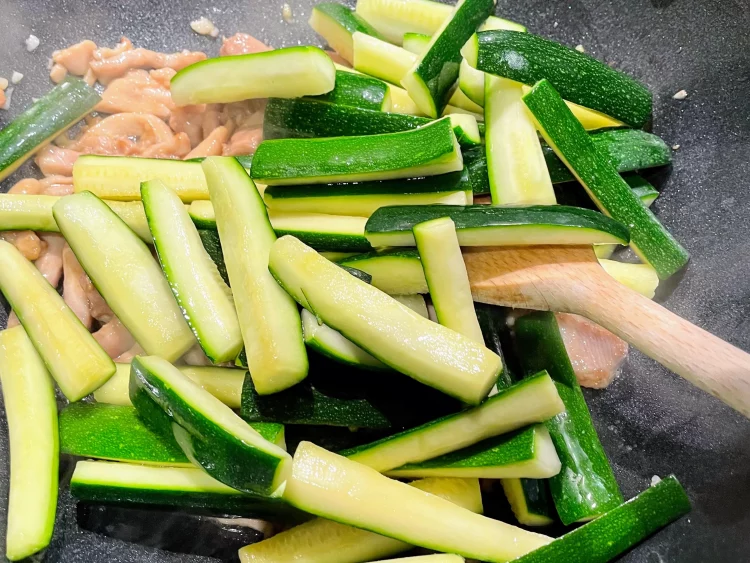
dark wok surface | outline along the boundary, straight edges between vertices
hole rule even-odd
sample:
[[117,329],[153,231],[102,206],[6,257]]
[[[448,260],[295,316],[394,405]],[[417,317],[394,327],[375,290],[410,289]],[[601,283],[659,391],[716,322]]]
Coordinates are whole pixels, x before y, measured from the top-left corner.
[[[661,298],[668,308],[745,350],[750,350],[750,227],[748,198],[750,166],[750,0],[529,0],[521,1],[498,0],[498,14],[527,24],[530,30],[574,46],[582,43],[587,51],[646,82],[655,96],[654,132],[676,146],[674,169],[655,177],[663,195],[655,204],[656,212],[693,256],[689,268],[676,289],[667,288]],[[695,505],[692,513],[625,556],[622,561],[651,563],[746,562],[750,554],[750,422],[637,352],[632,352],[623,373],[607,391],[588,393],[590,408],[626,498],[647,487],[653,475],[676,474],[687,489]],[[50,87],[45,63],[53,50],[87,38],[111,46],[124,34],[138,46],[167,51],[187,48],[217,55],[220,41],[195,35],[188,23],[205,14],[227,36],[241,30],[277,47],[319,41],[306,24],[313,1],[290,1],[295,22],[282,21],[280,0],[258,0],[197,2],[152,0],[4,0],[0,5],[0,75],[9,78],[14,69],[26,75],[14,93],[11,112],[0,112],[0,127]],[[70,563],[212,561],[202,557],[175,554],[111,539],[78,528],[74,504],[63,486],[55,539],[41,561]],[[5,412],[0,410],[0,529],[4,530],[9,469]],[[22,42],[32,32],[42,40],[35,53],[27,53]],[[682,88],[690,94],[684,102],[671,99]],[[5,325],[6,312],[0,309],[0,327]],[[69,464],[62,463],[61,473],[70,474]],[[4,531],[0,533],[0,550],[4,553]],[[12,186],[12,180],[3,183],[2,192]],[[22,172],[35,173],[30,164]]]

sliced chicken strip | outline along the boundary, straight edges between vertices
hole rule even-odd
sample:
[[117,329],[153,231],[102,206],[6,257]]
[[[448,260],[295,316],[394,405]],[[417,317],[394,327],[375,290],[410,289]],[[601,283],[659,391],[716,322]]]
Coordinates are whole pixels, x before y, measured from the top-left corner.
[[[136,113],[120,113],[106,118],[88,128],[73,146],[74,149],[86,154],[116,155],[125,156],[142,154],[149,146],[173,143],[175,136],[167,124],[160,119],[152,115]],[[185,156],[189,150],[178,156]]]
[[50,70],[50,79],[56,84],[58,84],[64,80],[68,73],[67,69],[63,65],[59,64],[54,64]]
[[101,323],[107,323],[116,317],[104,299],[95,287],[88,276],[82,271],[78,281],[84,292],[90,314],[92,317]]
[[611,383],[628,354],[628,344],[617,336],[582,316],[557,312],[556,316],[564,343],[580,385],[592,388],[601,389],[607,387]]
[[150,73],[144,70],[130,70],[125,76],[113,80],[107,87],[102,95],[102,101],[93,109],[106,113],[137,112],[152,114],[160,118],[165,119],[169,117],[174,107],[169,89],[165,88],[163,84],[153,78]]
[[213,130],[208,137],[207,137],[186,156],[187,159],[200,157],[215,156],[220,156],[223,152],[224,144],[228,141],[230,136],[229,131],[226,126],[220,126]]
[[326,53],[333,62],[342,66],[346,67],[351,68],[351,64],[349,62],[336,52],[331,50],[327,50]]
[[39,180],[32,178],[27,178],[19,181],[9,189],[8,193],[15,194],[20,194],[37,195],[42,194],[45,188],[44,187]]
[[244,155],[253,154],[263,139],[263,132],[262,128],[256,128],[254,129],[241,129],[235,132],[230,139],[228,144],[225,145],[223,154],[226,156]]
[[49,144],[38,151],[35,161],[45,176],[53,175],[72,176],[72,172],[75,162],[81,153],[69,148],[62,148],[53,144]]
[[194,346],[187,353],[182,356],[181,360],[186,364],[192,366],[209,366],[213,365],[209,359],[205,354],[199,344]]
[[132,335],[116,317],[109,322],[103,325],[100,329],[93,333],[94,338],[111,358],[115,358],[119,357],[129,350],[135,345],[135,341]]
[[93,41],[85,40],[79,43],[62,50],[52,52],[52,60],[57,64],[61,65],[66,68],[69,73],[78,76],[83,76],[88,72],[90,63],[93,59],[94,52],[98,49],[96,45]]
[[199,105],[190,105],[176,108],[171,112],[168,123],[171,129],[176,133],[184,133],[188,135],[192,147],[197,147],[204,138],[203,124],[206,111],[206,104]]
[[206,137],[217,127],[223,124],[230,128],[228,123],[222,123],[222,116],[223,108],[221,104],[208,104],[203,118],[202,127],[202,138]]
[[60,281],[63,271],[63,261],[62,256],[66,243],[62,235],[55,233],[43,233],[39,235],[45,245],[39,257],[35,262],[36,267],[52,286],[56,288]]
[[115,358],[113,359],[117,363],[130,363],[135,356],[139,355],[143,355],[145,352],[140,345],[136,344],[132,347],[123,353]]
[[115,57],[125,52],[133,49],[132,42],[126,37],[122,37],[117,45],[113,48],[101,47],[94,51],[93,56],[93,60],[98,61],[109,58]]
[[62,258],[63,262],[63,298],[65,302],[73,311],[82,323],[89,329],[91,329],[92,321],[92,316],[89,309],[89,303],[84,289],[81,284],[81,278],[86,275],[73,252],[67,245],[63,250]]
[[161,85],[168,90],[172,89],[171,88],[171,79],[176,75],[177,71],[172,68],[167,67],[153,70],[152,69],[149,73],[152,78]]
[[42,188],[42,195],[63,196],[72,194],[74,190],[73,185],[73,178],[68,176],[53,175],[45,178],[40,181]]
[[250,129],[262,126],[264,114],[267,103],[267,99],[257,99],[225,104],[221,112],[221,124],[226,125],[232,124],[238,129]]
[[9,315],[8,318],[6,328],[9,329],[20,325],[20,321],[17,316],[15,312],[11,310]]
[[139,156],[147,158],[164,158],[181,159],[185,158],[191,149],[191,144],[188,135],[184,133],[178,133],[172,137],[169,141],[152,145],[141,150]]
[[140,48],[125,51],[115,56],[102,58],[91,62],[91,68],[97,76],[98,80],[105,84],[114,79],[122,76],[131,69],[157,69],[167,67],[178,71],[192,64],[207,59],[206,54],[201,52],[192,52],[185,50],[178,53],[166,54]]
[[0,108],[3,106],[5,106],[7,100],[6,95],[4,90],[0,89]]
[[0,233],[0,238],[14,245],[22,254],[28,260],[33,261],[38,259],[43,249],[43,244],[41,240],[34,231],[5,231]]
[[224,39],[220,52],[221,56],[249,54],[272,50],[272,48],[250,35],[243,33],[238,33],[228,38]]

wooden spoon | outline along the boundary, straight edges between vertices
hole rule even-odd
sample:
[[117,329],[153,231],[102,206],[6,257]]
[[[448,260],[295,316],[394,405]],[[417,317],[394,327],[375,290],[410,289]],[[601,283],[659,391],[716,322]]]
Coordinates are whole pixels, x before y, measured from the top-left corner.
[[591,246],[541,246],[524,247],[464,248],[464,256],[474,299],[479,302],[510,307],[573,313],[584,316],[609,330],[690,382],[720,399],[750,419],[750,355],[683,319],[611,278],[599,264]]

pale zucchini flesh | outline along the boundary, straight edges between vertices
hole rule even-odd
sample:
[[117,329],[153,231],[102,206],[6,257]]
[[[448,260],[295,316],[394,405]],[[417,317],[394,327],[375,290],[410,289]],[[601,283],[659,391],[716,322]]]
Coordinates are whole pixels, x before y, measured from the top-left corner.
[[548,526],[553,523],[554,509],[547,487],[547,482],[539,480],[529,480],[518,478],[508,478],[500,481],[505,495],[518,522],[525,526],[533,527]]
[[342,455],[381,472],[386,472],[410,463],[422,462],[475,444],[483,440],[509,432],[530,424],[545,421],[564,410],[564,406],[550,377],[545,371],[499,392],[488,399],[478,407],[442,418],[372,443],[343,451]]
[[420,56],[428,47],[431,39],[429,35],[417,33],[404,33],[402,45],[404,49]]
[[141,196],[161,267],[172,291],[186,319],[207,357],[217,364],[234,360],[244,345],[231,291],[221,277],[217,268],[206,251],[197,230],[179,197],[161,181],[155,180],[142,183]]
[[659,284],[659,277],[654,268],[647,264],[640,264],[626,263],[605,259],[599,259],[599,263],[609,275],[624,285],[640,293],[649,299],[653,299],[657,288]]
[[47,281],[35,266],[30,262],[10,243],[0,240],[0,289],[15,312],[34,346],[65,396],[71,401],[80,400],[104,383],[115,373],[114,363],[58,293]]
[[290,98],[325,94],[335,87],[335,67],[326,53],[319,48],[310,46],[299,46],[257,53],[214,58],[195,63],[179,71],[171,80],[171,92],[173,101],[179,106],[207,103],[228,103],[251,99],[274,97]]
[[353,63],[353,42],[352,35],[356,32],[361,32],[378,38],[379,33],[362,18],[346,6],[333,2],[323,2],[316,5],[313,9],[308,23],[316,32],[324,38],[330,47],[349,63]]
[[449,217],[443,217],[414,225],[413,232],[429,290],[439,323],[481,344],[485,341],[475,312],[469,281],[455,229],[455,224]]
[[372,36],[357,31],[353,36],[353,65],[356,70],[397,85],[401,85],[401,80],[415,63],[418,57],[413,53],[402,48]]
[[245,170],[236,160],[229,157],[209,157],[201,163],[205,171],[217,220],[217,225],[242,333],[249,367],[258,394],[270,394],[292,386],[305,378],[308,372],[308,363],[297,306],[272,277],[267,268],[269,252],[276,238],[261,197]]
[[269,210],[269,218],[272,226],[277,236],[291,235],[296,237],[317,250],[358,251],[369,250],[371,247],[364,235],[366,221],[365,217],[339,215],[333,215],[322,213],[298,213],[276,212]]
[[389,294],[425,294],[429,292],[419,254],[416,249],[386,249],[369,253],[352,256],[339,261],[342,265],[353,267],[364,271],[372,276],[371,284]]
[[[231,408],[240,409],[242,388],[247,371],[243,369],[209,366],[180,366],[178,369],[200,387]],[[129,394],[130,364],[122,363],[116,363],[117,372],[107,382],[94,392],[94,398],[97,402],[125,406],[132,406]]]
[[303,442],[296,451],[292,471],[284,493],[284,498],[298,508],[329,519],[349,524],[420,546],[445,552],[450,552],[488,562],[502,563],[530,552],[552,541],[549,537],[525,531],[496,520],[477,515],[436,496],[428,494],[381,475],[377,471],[327,451],[308,442]]
[[128,201],[140,200],[140,184],[145,181],[157,179],[162,181],[176,192],[184,202],[209,199],[208,189],[200,164],[201,163],[166,159],[157,159],[111,156],[83,155],[76,160],[73,169],[73,180],[75,193],[88,191],[105,200]]
[[168,360],[175,360],[187,352],[195,343],[195,338],[187,324],[157,261],[153,257],[150,250],[108,206],[91,193],[80,193],[60,199],[54,206],[54,215],[60,229],[87,274],[119,319],[146,352],[160,355]]
[[139,238],[148,244],[153,244],[153,240],[142,203],[138,201],[130,201],[126,202],[116,201],[109,201],[103,200],[128,226]]
[[284,287],[301,305],[315,314],[324,322],[387,365],[426,384],[471,404],[477,404],[485,397],[502,369],[502,359],[484,347],[459,334],[426,319],[379,290],[355,278],[293,237],[286,236],[278,240],[271,250],[269,269]]
[[[298,563],[300,554],[304,553],[306,563],[352,563],[392,556],[413,548],[410,544],[371,532],[322,518],[318,518],[282,532],[264,541],[246,546],[239,553],[242,563]],[[460,507],[476,513],[482,513],[483,509],[479,482],[475,479],[448,479],[432,478],[410,482],[411,487],[442,498]]]
[[30,230],[48,232],[58,232],[59,230],[52,214],[52,207],[60,197],[55,196],[2,193],[0,197],[0,231],[13,230]]
[[[387,560],[396,563],[402,562],[403,563],[464,563],[465,559],[461,556],[453,554],[434,554],[432,555],[428,555],[402,558]],[[385,560],[371,563],[387,563]]]
[[534,123],[530,117],[522,100],[523,91],[521,84],[508,80],[487,75],[485,81],[486,117],[487,131],[486,136],[488,173],[493,205],[556,205],[555,194]]
[[11,561],[21,560],[45,548],[51,540],[55,519],[58,491],[58,464],[59,458],[57,418],[57,408],[53,383],[43,362],[28,337],[23,327],[19,326],[0,332],[0,378],[7,421],[10,447],[10,475],[8,505],[6,516],[6,557]]

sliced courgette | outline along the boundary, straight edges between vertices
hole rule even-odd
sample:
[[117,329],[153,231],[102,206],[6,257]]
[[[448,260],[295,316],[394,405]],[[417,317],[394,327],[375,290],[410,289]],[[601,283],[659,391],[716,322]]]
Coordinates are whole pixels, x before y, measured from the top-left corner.
[[409,463],[418,463],[471,446],[483,440],[518,429],[526,425],[544,421],[564,410],[563,404],[549,375],[543,372],[531,379],[527,379],[492,396],[479,406],[469,410],[447,416],[369,444],[343,451],[342,455],[382,472],[386,472]]
[[102,100],[96,91],[82,80],[71,76],[64,80],[44,96],[36,101],[26,110],[0,131],[0,181],[8,177],[40,148],[65,131],[89,113]]
[[147,353],[157,354],[169,360],[175,360],[188,351],[195,343],[195,338],[185,320],[158,263],[154,260],[150,250],[108,206],[91,193],[80,193],[60,199],[54,206],[54,216],[62,233],[89,277],[117,316]]
[[654,268],[647,264],[642,264],[626,263],[600,258],[599,263],[609,275],[624,285],[640,293],[649,299],[653,299],[657,288],[659,284],[659,278]]
[[376,37],[381,37],[378,32],[360,16],[344,5],[333,2],[323,2],[314,6],[308,23],[316,32],[324,38],[330,47],[349,63],[353,63],[353,34],[359,32]]
[[558,206],[534,206],[511,208],[493,207],[484,205],[464,206],[398,206],[379,208],[368,220],[365,233],[372,246],[414,246],[415,242],[412,229],[418,223],[441,217],[450,217],[455,223],[460,246],[488,246],[509,245],[513,246],[571,244],[625,243],[629,240],[628,229],[622,224],[594,211],[576,207]]
[[126,202],[116,201],[104,201],[128,226],[139,238],[148,244],[153,244],[153,240],[142,203],[138,201],[130,201]]
[[387,415],[376,405],[366,399],[338,397],[324,393],[308,382],[304,382],[282,392],[268,396],[257,395],[252,379],[247,376],[243,390],[241,413],[242,418],[249,422],[273,422],[287,424],[338,426],[358,428],[390,428],[393,424]]
[[[240,408],[242,388],[245,377],[246,370],[222,367],[206,366],[180,366],[178,369],[200,387],[214,396],[231,408]],[[94,392],[94,398],[97,402],[117,405],[132,406],[129,395],[130,363],[116,363],[117,372],[106,383]]]
[[264,193],[264,199],[271,212],[320,213],[350,216],[369,217],[380,207],[396,205],[423,205],[438,204],[465,205],[473,203],[473,193],[469,184],[468,170],[423,178],[380,181],[370,181],[347,184],[336,184],[301,186],[269,186]]
[[[428,125],[433,122],[425,117],[404,114],[395,112],[391,113],[349,105],[327,103],[312,99],[299,99],[289,100],[272,98],[266,106],[264,121],[264,139],[271,139],[354,136],[383,134],[407,131]],[[460,143],[464,146],[478,145],[481,141],[476,120],[469,115],[452,115],[451,122],[455,133]]]
[[63,393],[71,401],[78,401],[107,381],[115,372],[114,363],[64,301],[55,288],[51,286],[34,265],[30,262],[10,243],[0,240],[0,289],[20,321],[34,346]]
[[550,526],[554,521],[555,516],[554,509],[548,488],[548,481],[539,479],[515,478],[508,478],[500,480],[505,495],[518,522],[523,525],[531,527]]
[[[361,74],[337,70],[335,87],[331,92],[311,98],[318,101],[384,112],[390,112],[392,106],[390,88],[388,84],[378,79]],[[347,9],[344,5],[340,7]],[[320,7],[319,4],[314,10]]]
[[171,80],[172,100],[179,106],[207,103],[227,103],[257,98],[280,97],[289,98],[319,95],[332,91],[335,85],[335,68],[329,56],[320,48],[309,46],[298,46],[257,53],[213,58],[195,63],[179,71]]
[[448,102],[458,76],[461,59],[460,50],[481,24],[494,10],[496,0],[459,0],[451,16],[445,20],[434,34],[426,50],[403,77],[401,83],[422,112],[433,118],[440,116]]
[[536,129],[522,101],[522,85],[506,79],[493,77],[488,75],[485,81],[486,95],[486,148],[488,175],[493,205],[556,205],[556,199]]
[[[399,45],[404,35],[412,32],[433,35],[453,12],[453,6],[428,0],[358,0],[356,12],[372,25],[389,41]],[[519,24],[490,15],[487,21],[480,29],[511,29],[519,31],[525,31],[525,27]]]
[[274,520],[301,521],[306,518],[280,499],[240,492],[221,483],[199,468],[177,467],[159,467],[102,461],[78,461],[70,483],[71,493],[75,499],[101,504],[146,505],[162,508],[166,507],[225,515],[230,514]]
[[280,139],[265,141],[259,146],[254,156],[251,172],[254,180],[269,185],[280,185],[381,180],[443,174],[461,170],[463,166],[461,155],[450,119],[444,118],[421,128],[397,133],[318,139]]
[[551,492],[561,521],[566,525],[595,518],[621,504],[623,498],[595,429],[553,313],[549,312],[536,312],[517,318],[514,327],[521,365],[526,373],[534,373],[545,368],[554,380],[567,412],[548,421],[547,425],[562,463],[562,471],[550,479]]
[[141,197],[159,261],[170,288],[186,319],[207,357],[215,364],[234,360],[242,348],[243,341],[231,291],[220,275],[216,266],[206,251],[197,230],[179,197],[161,181],[153,180],[142,183]]
[[[90,404],[78,403],[66,407],[59,415],[60,441],[60,451],[65,454],[81,457],[135,463],[146,465],[175,466],[194,467],[173,438],[156,433],[143,423],[132,406],[122,406],[110,404]],[[284,426],[276,423],[255,423],[250,426],[268,441],[285,450]]]
[[0,230],[30,230],[48,232],[58,232],[59,230],[52,214],[52,208],[59,198],[56,196],[17,194],[2,193],[0,197]]
[[359,269],[368,273],[372,276],[371,285],[391,295],[429,294],[429,291],[417,249],[407,249],[395,248],[378,250],[369,253],[352,256],[341,260],[340,264]]
[[[274,280],[267,268],[269,250],[277,238],[269,222],[263,201],[254,184],[244,169],[235,159],[228,157],[211,157],[202,162],[208,183],[230,282],[239,319],[249,367],[260,394],[274,393],[292,386],[307,376],[308,362],[302,336],[301,323],[296,305]],[[253,164],[254,169],[259,158],[257,152]]]
[[636,128],[642,127],[650,119],[652,108],[652,97],[647,88],[633,79],[586,54],[558,43],[532,34],[503,30],[479,32],[465,46],[462,53],[471,66],[484,72],[526,84],[530,86],[545,78],[556,88],[564,99],[605,114]]
[[523,98],[542,135],[585,188],[594,202],[604,213],[629,226],[631,231],[631,246],[640,257],[655,268],[661,279],[666,279],[684,267],[689,259],[688,253],[631,190],[615,169],[597,149],[579,123],[568,109],[550,82],[542,80]]
[[8,438],[10,445],[10,474],[7,512],[6,557],[11,561],[21,560],[47,547],[52,536],[55,519],[58,491],[58,443],[57,410],[54,386],[45,366],[22,326],[0,331],[0,378],[8,427]]
[[89,191],[105,200],[131,201],[140,199],[140,184],[145,181],[157,179],[162,181],[177,193],[184,202],[190,202],[194,200],[204,200],[209,198],[207,184],[199,163],[179,160],[108,156],[82,155],[76,161],[73,168],[74,188],[76,192]]
[[388,476],[396,478],[448,477],[473,477],[491,479],[520,478],[548,478],[560,473],[560,460],[547,430],[543,425],[537,425],[517,432],[488,439],[469,447],[417,463],[410,463],[387,472]]
[[469,281],[455,229],[454,223],[448,216],[416,224],[412,230],[437,318],[439,323],[479,343],[484,342],[475,311]]
[[516,560],[519,563],[557,563],[572,557],[592,563],[608,563],[661,528],[676,520],[691,510],[691,504],[686,492],[674,476],[670,476],[630,500],[592,521],[556,539],[550,543]]
[[[322,518],[317,518],[303,524],[279,533],[264,541],[246,546],[239,553],[242,563],[294,563],[298,561],[300,553],[304,553],[306,563],[348,563],[366,561],[382,557],[388,557],[409,550],[412,546],[407,543],[371,532]],[[446,479],[435,478],[410,482],[409,486],[444,499],[456,505],[476,513],[482,513],[482,500],[478,481],[474,479]]]
[[138,356],[131,365],[130,397],[140,416],[148,426],[163,434],[172,435],[190,460],[216,479],[240,491],[276,497],[290,470],[290,457],[284,450],[268,441],[249,426],[227,406],[195,384],[167,361],[155,356]]
[[301,314],[304,338],[307,346],[324,355],[339,362],[355,366],[372,369],[389,369],[384,364],[358,346],[347,339],[337,331],[324,324],[319,323],[316,316],[304,309]]
[[420,55],[426,51],[429,45],[431,38],[429,35],[418,33],[405,33],[403,37],[402,45],[404,49],[418,55]]
[[383,40],[361,32],[355,32],[353,36],[353,66],[358,71],[400,86],[402,79],[418,59],[417,55],[400,47],[391,44]]
[[[451,554],[434,554],[428,555],[394,559],[388,560],[396,563],[400,562],[403,563],[464,563],[465,559],[459,555]],[[375,563],[388,563],[385,561],[372,562]]]
[[381,475],[377,471],[327,451],[308,442],[303,442],[298,448],[294,459],[292,472],[284,492],[284,498],[293,505],[313,514],[386,535],[412,544],[445,552],[450,552],[484,561],[500,563],[520,556],[549,543],[551,538],[522,530],[496,520],[477,515],[440,498],[423,492]]
[[345,252],[370,250],[371,246],[364,235],[364,229],[366,222],[366,218],[362,217],[338,215],[332,215],[320,213],[297,213],[275,212],[271,210],[268,216],[277,236],[292,235],[319,251],[340,251]]
[[285,236],[275,243],[271,251],[269,269],[290,295],[324,322],[389,366],[415,379],[471,404],[477,404],[485,397],[501,370],[502,362],[498,356],[467,338],[422,317],[379,290],[354,278],[293,237]]

